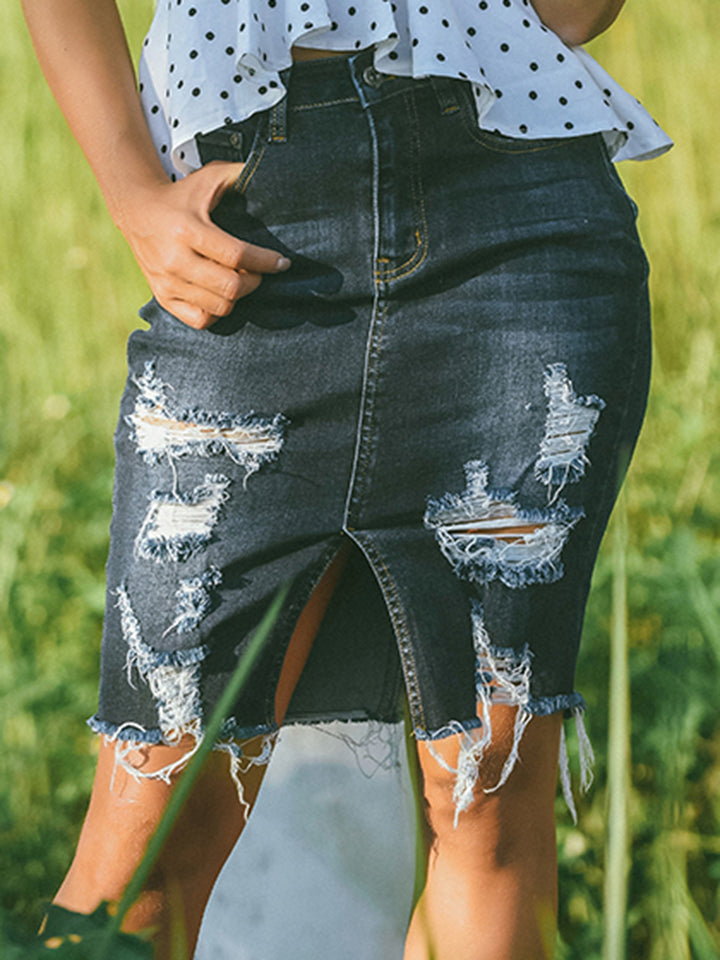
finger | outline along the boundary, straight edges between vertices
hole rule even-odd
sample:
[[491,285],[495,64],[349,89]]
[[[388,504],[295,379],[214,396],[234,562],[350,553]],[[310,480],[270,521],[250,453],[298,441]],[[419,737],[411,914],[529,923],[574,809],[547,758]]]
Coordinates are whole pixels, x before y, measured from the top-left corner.
[[233,188],[246,165],[245,162],[212,161],[199,169],[211,180],[211,194],[208,209],[213,210],[221,200],[224,193]]
[[156,296],[169,300],[186,303],[190,306],[215,317],[225,316],[231,312],[237,300],[249,295],[258,287],[262,279],[260,274],[241,273],[238,278],[241,284],[237,298],[229,299],[185,280],[175,279],[171,283],[160,284]]
[[189,253],[180,263],[176,264],[172,272],[174,278],[202,288],[215,295],[227,301],[234,302],[249,291],[245,272],[230,268],[195,253]]
[[[197,172],[207,176],[211,186],[211,195],[205,213],[201,218],[210,228],[217,229],[209,215],[221,200],[223,195],[233,188],[246,165],[246,162],[234,162],[212,161]],[[243,259],[229,264],[230,266],[241,267],[257,272],[275,272],[287,269],[290,265],[289,259],[268,248],[245,243],[242,249],[238,248],[238,253]]]
[[158,301],[163,308],[186,325],[194,329],[204,329],[210,326],[220,318],[188,302],[178,299],[165,299],[156,295]]
[[233,269],[244,269],[256,273],[278,273],[287,270],[292,262],[279,252],[252,244],[234,237],[213,224],[198,223],[190,244],[196,252],[215,262]]
[[151,269],[148,264],[145,272],[156,295],[163,296],[167,299],[186,299],[189,285],[200,288],[218,298],[232,303],[256,288],[258,282],[249,280],[247,271],[234,269],[224,266],[199,254],[189,247],[176,245],[169,249],[162,251],[162,262]]
[[289,269],[291,265],[291,260],[276,251],[245,242],[238,265],[239,268],[255,273],[280,273]]

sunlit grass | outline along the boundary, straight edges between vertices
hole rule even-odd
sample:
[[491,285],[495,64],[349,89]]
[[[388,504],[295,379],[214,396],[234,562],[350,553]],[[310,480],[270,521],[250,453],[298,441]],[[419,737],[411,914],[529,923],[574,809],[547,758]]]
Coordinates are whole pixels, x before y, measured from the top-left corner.
[[[577,683],[589,702],[588,724],[598,755],[598,782],[580,806],[580,827],[574,828],[559,805],[562,958],[597,960],[603,955],[603,892],[607,835],[607,742],[612,585],[626,564],[628,660],[632,709],[631,778],[625,790],[631,855],[628,883],[627,956],[633,960],[710,960],[720,955],[720,732],[717,704],[720,687],[720,457],[717,433],[720,420],[719,294],[720,248],[720,136],[715,118],[719,96],[717,0],[682,5],[630,0],[616,27],[591,50],[645,104],[678,142],[672,153],[648,164],[624,164],[621,172],[641,209],[640,226],[652,266],[655,357],[649,417],[626,486],[627,534],[621,562],[609,536],[595,577]],[[40,917],[40,901],[52,894],[68,861],[89,789],[95,747],[80,721],[94,710],[112,472],[111,436],[124,374],[124,342],[147,291],[36,68],[16,3],[0,6],[0,83],[4,158],[0,196],[0,539],[0,804],[2,904],[30,926]],[[123,4],[136,45],[152,9],[149,0],[128,0]]]

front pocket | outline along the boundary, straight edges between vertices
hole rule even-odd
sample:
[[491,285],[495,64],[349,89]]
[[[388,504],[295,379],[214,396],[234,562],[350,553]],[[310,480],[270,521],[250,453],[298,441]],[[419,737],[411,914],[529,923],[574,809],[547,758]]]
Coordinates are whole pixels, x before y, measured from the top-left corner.
[[269,116],[268,111],[260,111],[244,121],[227,125],[205,134],[200,134],[195,138],[202,165],[213,161],[242,162],[244,166],[236,181],[232,185],[231,190],[243,194],[265,155],[267,145]]
[[478,127],[477,116],[473,95],[469,84],[465,84],[466,89],[462,93],[459,114],[464,132],[475,142],[486,149],[497,153],[516,154],[531,153],[556,149],[578,138],[572,137],[528,138],[516,138]]

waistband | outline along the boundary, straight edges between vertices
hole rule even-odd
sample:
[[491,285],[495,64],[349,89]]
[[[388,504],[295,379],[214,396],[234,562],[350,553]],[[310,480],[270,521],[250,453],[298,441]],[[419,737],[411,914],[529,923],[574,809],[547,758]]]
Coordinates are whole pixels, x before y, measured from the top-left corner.
[[425,77],[416,79],[408,76],[399,76],[378,72],[373,65],[374,48],[368,48],[357,53],[295,62],[280,74],[288,94],[269,110],[269,139],[277,141],[285,138],[287,110],[306,108],[357,99],[363,109],[372,108],[381,103],[402,94],[424,90],[433,90],[441,114],[458,112],[464,100],[472,99],[467,81],[446,77]]

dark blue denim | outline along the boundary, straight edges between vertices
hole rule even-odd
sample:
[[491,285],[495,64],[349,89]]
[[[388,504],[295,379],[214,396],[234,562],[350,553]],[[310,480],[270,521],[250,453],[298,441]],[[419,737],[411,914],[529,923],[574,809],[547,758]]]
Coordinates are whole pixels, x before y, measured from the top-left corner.
[[208,330],[193,331],[151,300],[141,313],[148,326],[129,337],[129,374],[116,435],[117,467],[99,713],[90,723],[102,732],[153,742],[202,725],[278,585],[292,577],[292,594],[226,730],[237,739],[275,729],[274,692],[294,622],[340,545],[350,540],[353,550],[289,710],[287,722],[369,718],[396,720],[406,692],[416,736],[428,739],[483,726],[482,707],[494,700],[519,704],[527,715],[583,709],[574,674],[585,604],[596,553],[643,418],[649,378],[650,351],[646,261],[635,230],[635,211],[610,161],[601,135],[536,141],[514,141],[477,128],[469,86],[449,79],[415,80],[378,75],[366,53],[293,65],[287,99],[270,111],[198,138],[202,160],[245,160],[246,168],[214,213],[216,222],[240,238],[287,253],[294,263],[287,274],[265,277],[259,289]]

